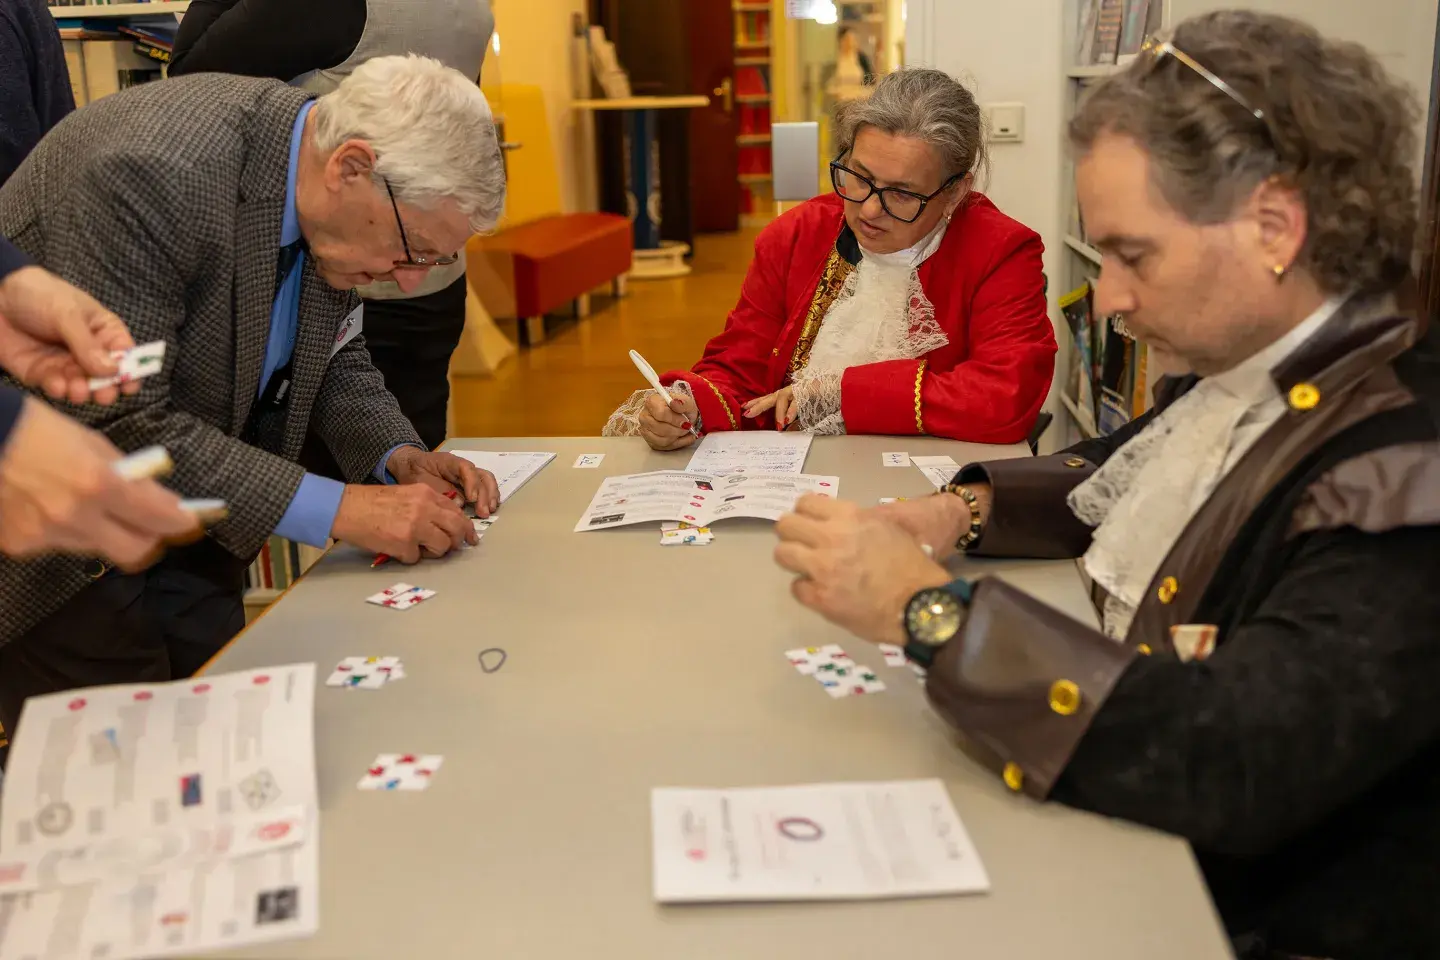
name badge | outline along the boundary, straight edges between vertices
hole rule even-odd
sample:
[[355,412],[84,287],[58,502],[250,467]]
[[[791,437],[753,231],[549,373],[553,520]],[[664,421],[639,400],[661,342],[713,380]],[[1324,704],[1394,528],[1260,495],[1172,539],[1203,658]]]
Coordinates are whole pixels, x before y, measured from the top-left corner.
[[1206,624],[1177,624],[1170,628],[1172,643],[1179,659],[1183,662],[1200,661],[1207,659],[1214,650],[1218,636],[1218,626]]
[[363,304],[354,309],[345,319],[337,329],[329,358],[333,358],[340,350],[363,330]]

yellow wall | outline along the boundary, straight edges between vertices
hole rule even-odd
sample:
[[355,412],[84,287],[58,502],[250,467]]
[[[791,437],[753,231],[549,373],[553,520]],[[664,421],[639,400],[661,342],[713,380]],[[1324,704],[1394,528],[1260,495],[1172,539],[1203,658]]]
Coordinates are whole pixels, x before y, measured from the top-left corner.
[[[595,209],[593,125],[588,115],[571,108],[578,82],[585,81],[578,89],[588,90],[588,63],[583,62],[579,43],[572,38],[572,15],[586,16],[586,0],[491,0],[501,49],[497,57],[493,48],[487,58],[482,83],[498,112],[504,110],[503,99],[493,94],[498,84],[519,84],[537,87],[543,96],[548,123],[551,157],[537,157],[535,162],[551,164],[557,173],[561,208],[565,213]],[[525,164],[539,146],[529,144],[509,154],[510,165]]]

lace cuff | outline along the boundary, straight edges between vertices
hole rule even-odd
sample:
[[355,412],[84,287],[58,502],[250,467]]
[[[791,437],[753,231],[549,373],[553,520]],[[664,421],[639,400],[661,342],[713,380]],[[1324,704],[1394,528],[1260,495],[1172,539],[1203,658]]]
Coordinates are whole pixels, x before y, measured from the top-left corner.
[[823,374],[797,380],[793,385],[795,418],[804,431],[817,435],[844,435],[846,430],[842,412],[842,374]]
[[[635,392],[611,414],[602,431],[602,437],[617,437],[640,436],[639,415],[648,397],[656,392],[652,389],[643,389]],[[680,380],[666,387],[672,396],[684,396],[693,399],[693,394],[687,382]],[[697,413],[696,421],[697,429],[703,430]]]

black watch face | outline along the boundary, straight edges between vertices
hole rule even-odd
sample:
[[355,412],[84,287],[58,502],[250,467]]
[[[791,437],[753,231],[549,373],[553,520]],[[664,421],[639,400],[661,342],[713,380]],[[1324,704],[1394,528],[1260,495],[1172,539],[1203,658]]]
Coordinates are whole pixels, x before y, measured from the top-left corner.
[[936,588],[922,591],[911,600],[906,612],[906,632],[913,641],[930,646],[938,646],[948,642],[958,633],[963,622],[964,613],[960,600],[946,590]]

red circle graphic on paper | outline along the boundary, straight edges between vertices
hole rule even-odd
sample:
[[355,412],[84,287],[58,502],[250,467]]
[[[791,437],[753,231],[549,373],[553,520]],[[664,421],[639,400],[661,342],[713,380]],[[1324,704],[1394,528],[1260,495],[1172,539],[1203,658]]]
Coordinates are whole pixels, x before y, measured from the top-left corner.
[[264,841],[270,841],[284,838],[291,831],[291,825],[287,822],[276,822],[278,823],[267,824],[260,827],[257,832],[258,838]]
[[77,698],[69,702],[68,707],[71,711],[77,711],[87,707],[87,701],[83,698]]
[[192,692],[196,694],[203,694],[209,692],[211,688],[210,684],[201,683],[192,688]]
[[143,702],[153,699],[153,694],[149,691],[138,691],[133,696],[133,700]]

